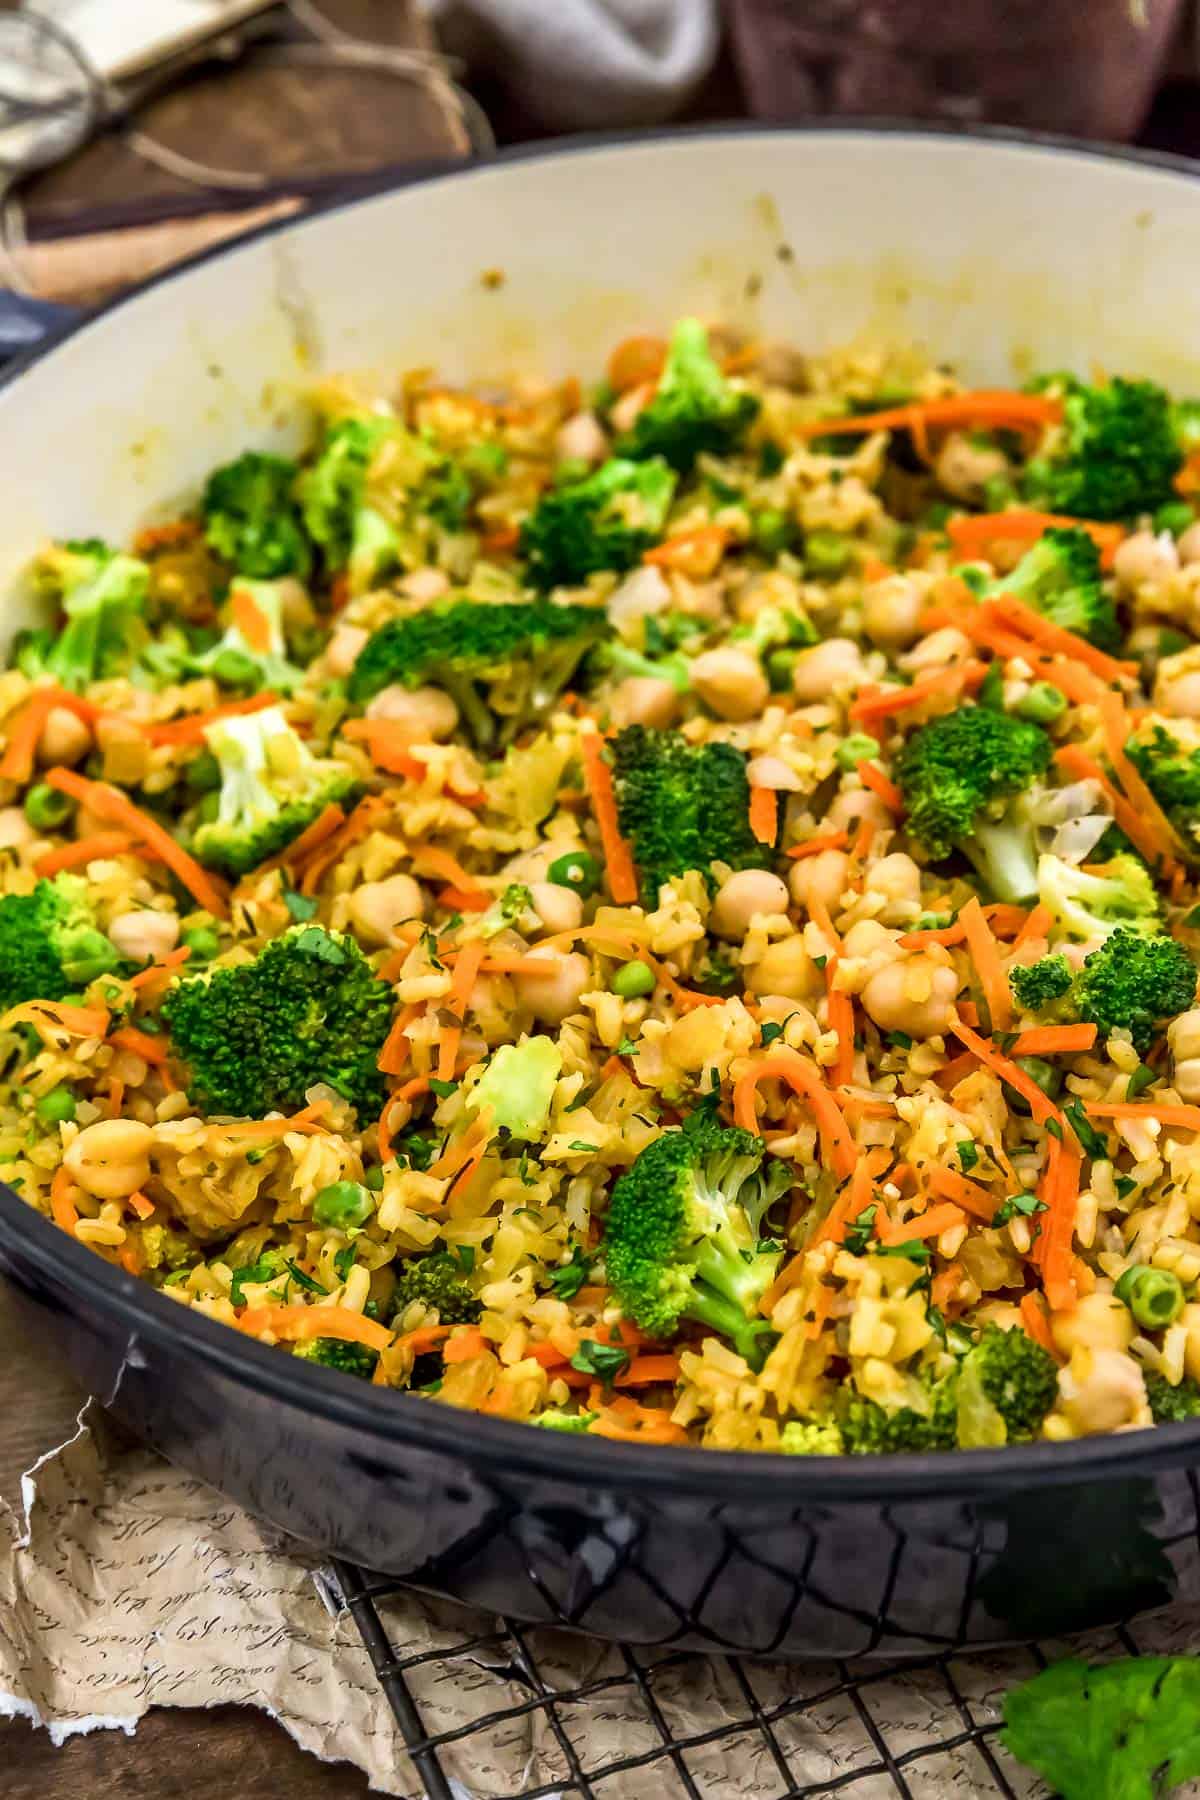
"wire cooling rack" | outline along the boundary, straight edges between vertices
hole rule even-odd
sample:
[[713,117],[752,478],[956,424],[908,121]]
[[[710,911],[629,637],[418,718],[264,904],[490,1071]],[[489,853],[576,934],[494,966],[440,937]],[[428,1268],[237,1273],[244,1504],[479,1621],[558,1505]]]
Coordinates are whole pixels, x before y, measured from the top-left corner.
[[[857,1800],[930,1800],[961,1795],[970,1800],[1031,1800],[1047,1790],[1011,1760],[998,1739],[1003,1690],[1046,1665],[1043,1645],[986,1655],[941,1655],[899,1664],[761,1664],[674,1650],[646,1651],[596,1644],[592,1671],[579,1680],[578,1638],[564,1654],[564,1633],[502,1619],[480,1632],[480,1614],[467,1612],[461,1638],[451,1631],[436,1649],[405,1654],[388,1634],[388,1607],[404,1595],[397,1583],[338,1562],[333,1574],[393,1711],[422,1788],[410,1800],[474,1800],[470,1771],[485,1771],[494,1746],[527,1745],[525,1785],[485,1788],[509,1800],[702,1800],[811,1800],[834,1794]],[[438,1685],[460,1686],[466,1664],[489,1670],[494,1682],[474,1690],[471,1720],[440,1731],[436,1721]],[[1125,1627],[1088,1650],[1137,1655],[1139,1647]],[[715,1681],[721,1690],[721,1705],[704,1708]],[[719,1716],[717,1724],[703,1723],[706,1710]]]

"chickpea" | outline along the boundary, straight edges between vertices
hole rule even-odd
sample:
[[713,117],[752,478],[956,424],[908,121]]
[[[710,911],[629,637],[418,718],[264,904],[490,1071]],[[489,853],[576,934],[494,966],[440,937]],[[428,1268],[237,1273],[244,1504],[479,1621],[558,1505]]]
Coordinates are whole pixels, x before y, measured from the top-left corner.
[[836,911],[848,879],[849,857],[844,851],[829,849],[796,861],[789,875],[789,886],[792,899],[807,912],[815,900],[823,903],[831,915]]
[[953,969],[922,954],[891,961],[872,975],[862,991],[862,1005],[875,1024],[884,1032],[902,1031],[915,1039],[944,1035],[953,1016],[958,979]]
[[631,572],[608,597],[605,610],[610,624],[619,631],[636,621],[669,609],[672,604],[672,590],[661,570],[655,565],[642,565]]
[[441,597],[450,589],[449,577],[441,570],[433,567],[423,567],[405,575],[399,583],[400,590],[407,597],[422,603],[429,603]]
[[1190,1103],[1200,1102],[1200,1009],[1194,1009],[1177,1016],[1168,1027],[1167,1038],[1173,1061],[1173,1085],[1183,1101]]
[[1153,694],[1154,704],[1161,711],[1177,717],[1200,718],[1200,654],[1193,648],[1161,660],[1156,670]]
[[1175,544],[1168,533],[1155,534],[1146,530],[1133,533],[1118,546],[1113,561],[1113,572],[1119,585],[1131,592],[1145,585],[1163,583],[1179,569],[1179,555]]
[[921,638],[906,655],[898,659],[905,670],[914,673],[928,672],[963,661],[971,654],[971,644],[965,633],[955,626],[944,626]]
[[1060,1351],[1069,1356],[1078,1348],[1105,1349],[1121,1351],[1127,1349],[1137,1332],[1128,1308],[1110,1292],[1098,1289],[1081,1298],[1073,1311],[1052,1314],[1051,1327],[1053,1336]]
[[672,682],[655,677],[629,677],[618,684],[613,694],[610,708],[613,723],[622,728],[632,723],[659,728],[671,726],[679,716],[680,697]]
[[0,809],[0,850],[9,849],[19,851],[29,846],[37,840],[38,834],[27,818],[22,807],[11,806]]
[[767,994],[800,1000],[819,993],[823,985],[823,979],[807,950],[800,933],[795,934],[768,945],[762,956],[745,970],[746,987],[754,994]]
[[746,651],[731,647],[721,647],[703,653],[691,663],[692,687],[697,696],[721,718],[733,721],[748,720],[761,713],[769,698],[769,683],[756,657]]
[[426,909],[425,897],[419,884],[412,876],[401,873],[376,882],[365,883],[353,892],[350,902],[351,923],[357,934],[371,944],[386,945],[395,942],[396,929],[404,920],[424,918]]
[[836,795],[828,808],[825,823],[829,829],[852,830],[862,823],[869,823],[877,828],[890,827],[894,824],[893,817],[883,800],[871,790],[863,788],[845,788]]
[[83,1129],[70,1145],[64,1158],[64,1164],[72,1179],[88,1193],[101,1200],[124,1199],[145,1185],[150,1173],[150,1153],[154,1135],[149,1127],[130,1119],[112,1119],[99,1122]]
[[1009,472],[1008,457],[997,447],[975,444],[967,433],[953,432],[947,436],[935,461],[934,472],[938,486],[949,495],[970,502],[983,500],[988,482],[1006,477]]
[[368,640],[370,634],[363,628],[347,624],[336,627],[325,650],[325,664],[331,675],[337,679],[349,675],[362,648]]
[[582,924],[584,913],[584,902],[582,896],[571,888],[550,881],[537,881],[529,885],[533,906],[546,930],[553,933],[574,930]]
[[862,681],[865,672],[859,645],[849,638],[831,638],[799,653],[793,666],[793,691],[802,703],[815,703],[827,700],[835,689],[852,686]]
[[48,712],[37,746],[37,760],[44,766],[76,764],[92,747],[92,734],[88,726],[68,708],[55,706]]
[[608,438],[595,414],[584,409],[563,422],[556,435],[555,444],[556,456],[565,461],[578,461],[594,464],[602,462],[608,454]]
[[898,648],[910,646],[920,635],[920,620],[925,604],[925,596],[921,584],[908,575],[896,574],[870,584],[863,590],[863,629],[875,645],[888,648]]
[[901,852],[895,852],[884,857],[869,869],[865,883],[871,892],[883,895],[887,902],[882,916],[895,922],[906,922],[920,912],[921,872],[911,857]]
[[457,705],[441,688],[426,686],[411,690],[400,684],[391,684],[375,696],[366,708],[368,718],[394,721],[412,730],[415,741],[441,741],[451,737],[457,725],[459,716]]
[[744,939],[754,916],[786,914],[788,904],[788,889],[781,879],[767,870],[747,869],[734,873],[723,882],[717,891],[709,917],[709,929],[718,936],[731,941]]
[[877,920],[869,918],[856,921],[844,935],[843,947],[846,958],[856,960],[874,959],[879,965],[896,960],[904,955],[896,943],[896,935]]
[[529,958],[546,961],[546,975],[522,973],[514,977],[514,986],[522,1003],[537,1019],[546,1024],[557,1025],[578,1008],[580,997],[589,987],[591,977],[587,957],[578,952],[565,953],[547,948],[534,948]]
[[108,936],[122,956],[134,961],[149,962],[169,954],[179,943],[180,923],[177,914],[141,909],[119,915],[112,920],[108,929]]
[[1065,1420],[1075,1434],[1082,1436],[1111,1432],[1128,1425],[1150,1421],[1142,1371],[1133,1358],[1121,1351],[1110,1348],[1091,1349],[1081,1345],[1075,1350],[1067,1367],[1060,1372],[1057,1414]]
[[1181,561],[1184,565],[1193,564],[1200,561],[1200,519],[1187,529],[1178,538],[1176,548]]
[[761,348],[758,361],[758,372],[765,384],[803,391],[808,384],[808,364],[803,354],[790,345],[774,342],[769,342]]

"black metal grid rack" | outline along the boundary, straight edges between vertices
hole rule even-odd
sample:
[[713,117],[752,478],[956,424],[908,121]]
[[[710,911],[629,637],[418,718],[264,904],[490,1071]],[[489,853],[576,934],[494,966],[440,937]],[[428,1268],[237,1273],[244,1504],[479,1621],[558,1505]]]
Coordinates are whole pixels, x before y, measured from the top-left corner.
[[[387,1629],[388,1604],[404,1592],[394,1581],[339,1563],[334,1575],[395,1716],[422,1788],[410,1800],[462,1800],[489,1746],[522,1729],[537,1739],[523,1786],[505,1789],[505,1800],[627,1800],[646,1794],[658,1800],[724,1800],[734,1789],[760,1800],[813,1800],[836,1793],[850,1800],[925,1800],[957,1793],[974,1800],[1032,1800],[1046,1789],[1009,1757],[998,1739],[1002,1690],[1045,1666],[1046,1647],[1033,1645],[987,1657],[943,1654],[901,1664],[762,1665],[730,1657],[720,1659],[727,1718],[700,1729],[679,1694],[706,1681],[710,1660],[694,1652],[597,1646],[596,1670],[585,1679],[561,1681],[563,1634],[502,1619],[480,1632],[478,1614],[468,1613],[461,1637],[451,1631],[437,1648],[407,1654],[394,1645]],[[494,1678],[469,1723],[441,1731],[425,1717],[439,1680],[453,1680],[465,1661],[484,1665]],[[591,1754],[586,1726],[594,1708],[615,1709],[629,1720],[620,1753]],[[1088,1651],[1138,1654],[1132,1634],[1124,1627]],[[838,1761],[821,1748],[837,1729]],[[739,1780],[729,1781],[729,1756],[738,1758]]]

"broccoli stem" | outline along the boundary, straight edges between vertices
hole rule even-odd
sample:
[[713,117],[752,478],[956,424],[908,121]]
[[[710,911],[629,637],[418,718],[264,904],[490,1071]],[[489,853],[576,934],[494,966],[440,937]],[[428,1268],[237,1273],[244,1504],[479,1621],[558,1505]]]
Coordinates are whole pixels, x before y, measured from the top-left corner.
[[982,823],[977,826],[972,837],[963,841],[962,848],[985,881],[996,901],[1018,904],[1036,897],[1038,891],[1037,856],[1031,835],[1006,820],[994,824]]

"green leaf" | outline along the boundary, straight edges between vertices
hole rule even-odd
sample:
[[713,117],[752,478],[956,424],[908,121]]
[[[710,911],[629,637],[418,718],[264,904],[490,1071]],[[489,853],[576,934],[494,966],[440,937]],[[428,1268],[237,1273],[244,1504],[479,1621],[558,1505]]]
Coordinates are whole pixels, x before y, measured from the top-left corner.
[[967,1174],[978,1163],[979,1157],[978,1147],[973,1140],[965,1140],[957,1143],[956,1147],[962,1172]]
[[595,1377],[609,1384],[630,1365],[630,1357],[628,1352],[616,1344],[604,1344],[586,1338],[581,1341],[575,1354],[571,1359],[571,1367],[578,1371]]
[[308,897],[292,891],[285,890],[282,897],[292,919],[297,922],[307,922],[317,914],[319,902],[314,898]]
[[565,1302],[573,1299],[587,1282],[591,1272],[592,1260],[578,1245],[573,1249],[571,1261],[548,1270],[548,1279],[557,1297]]
[[892,1244],[873,1246],[873,1254],[903,1258],[920,1263],[930,1261],[931,1253],[929,1246],[920,1240],[914,1239]]
[[589,1153],[595,1153],[599,1147],[595,1144],[580,1140],[574,1140],[569,1145],[569,1149],[574,1152]]
[[277,1256],[267,1255],[252,1264],[242,1266],[232,1272],[230,1291],[230,1301],[235,1308],[246,1304],[243,1287],[248,1284],[254,1285],[267,1282],[282,1273]]
[[992,1220],[992,1226],[997,1229],[1019,1215],[1027,1218],[1048,1210],[1047,1205],[1032,1192],[1020,1192],[1005,1199],[995,1213]]
[[1157,1079],[1156,1072],[1144,1063],[1140,1063],[1128,1079],[1125,1097],[1127,1101],[1134,1100]]
[[846,1227],[843,1238],[844,1247],[857,1256],[864,1254],[873,1235],[878,1208],[877,1203],[872,1203],[864,1208]]
[[1082,1102],[1076,1099],[1064,1105],[1063,1110],[1082,1149],[1090,1157],[1100,1160],[1108,1160],[1107,1142],[1104,1136],[1095,1129],[1085,1115]]
[[333,1256],[333,1266],[341,1281],[345,1282],[357,1256],[357,1250],[355,1244],[347,1244]]
[[323,1296],[327,1294],[329,1290],[315,1280],[300,1268],[295,1261],[290,1259],[286,1261],[285,1266],[298,1286],[307,1291]]
[[429,1081],[429,1088],[440,1099],[447,1098],[457,1090],[458,1082],[442,1080],[431,1077]]
[[1158,1800],[1180,1784],[1200,1776],[1200,1658],[1135,1657],[1092,1669],[1077,1659],[1062,1660],[1006,1695],[1004,1743],[1016,1758],[1039,1773],[1064,1800]]

